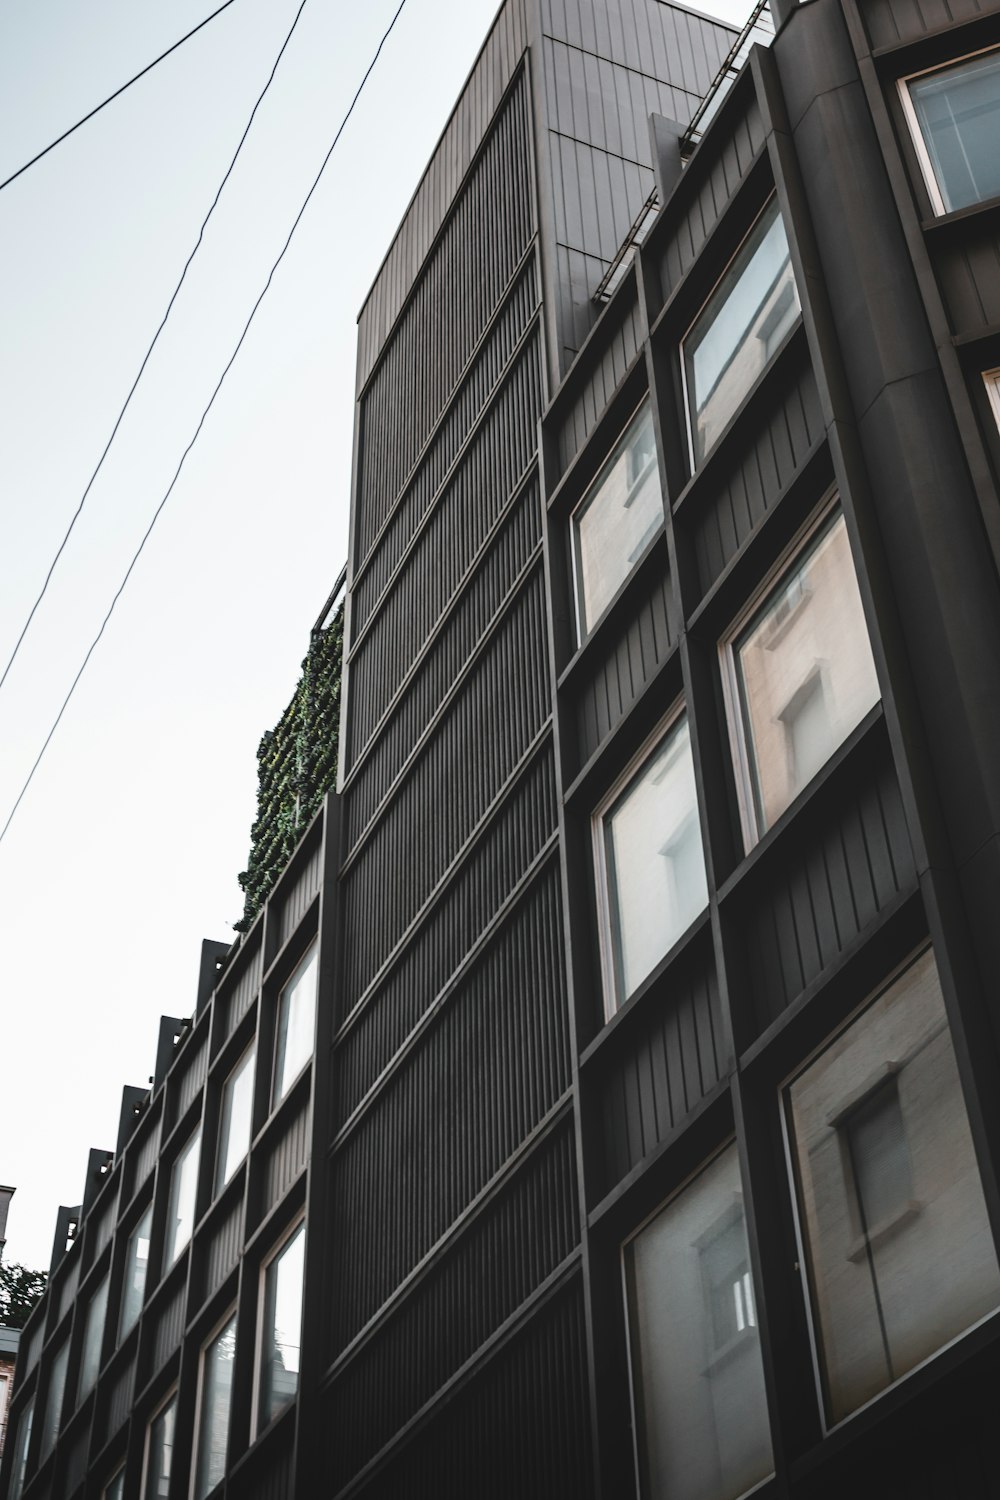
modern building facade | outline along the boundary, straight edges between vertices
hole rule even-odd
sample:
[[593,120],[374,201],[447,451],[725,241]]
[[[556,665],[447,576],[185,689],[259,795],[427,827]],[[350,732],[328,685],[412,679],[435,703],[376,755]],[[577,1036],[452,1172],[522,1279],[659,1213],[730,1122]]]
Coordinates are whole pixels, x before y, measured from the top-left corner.
[[730,29],[660,0],[506,0],[362,311],[338,782],[241,942],[205,947],[193,1022],[164,1021],[153,1089],[127,1092],[116,1151],[92,1154],[84,1203],[60,1224],[50,1291],[25,1333],[0,1488],[9,1500],[67,1497],[582,1497],[706,1500],[761,1496],[984,1500],[1000,1492],[993,1414],[1000,1377],[1000,1000],[1000,503],[1000,10],[971,0],[781,0],[773,36],[688,128],[738,39]]

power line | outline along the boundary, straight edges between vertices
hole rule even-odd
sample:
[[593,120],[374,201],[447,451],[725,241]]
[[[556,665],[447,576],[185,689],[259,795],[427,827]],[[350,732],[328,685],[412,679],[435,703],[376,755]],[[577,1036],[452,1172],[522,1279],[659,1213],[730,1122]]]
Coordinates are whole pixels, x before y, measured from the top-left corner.
[[318,171],[296,215],[283,246],[272,266],[264,286],[253,307],[230,357],[197,424],[194,434],[183,453],[171,482],[158,505],[115,593],[99,629],[82,662],[0,833],[1,844],[42,760],[75,691],[154,528],[176,484],[188,456],[195,445],[214,402],[245,340],[256,314],[291,243],[293,237],[386,42],[406,4],[406,0],[401,1],[381,39]]
[[222,4],[201,22],[94,108],[0,184],[0,192],[117,98],[230,6],[235,0],[225,0]]
[[274,79],[278,66],[296,28],[306,2],[302,0],[264,86],[257,98],[234,154],[203,220],[195,243],[186,260],[179,279],[114,424],[110,435],[49,567],[40,591],[31,608],[0,678],[1,691],[36,613],[45,595],[54,572],[97,478],[183,285],[190,266],[202,242],[206,229],[248,136],[257,112]]

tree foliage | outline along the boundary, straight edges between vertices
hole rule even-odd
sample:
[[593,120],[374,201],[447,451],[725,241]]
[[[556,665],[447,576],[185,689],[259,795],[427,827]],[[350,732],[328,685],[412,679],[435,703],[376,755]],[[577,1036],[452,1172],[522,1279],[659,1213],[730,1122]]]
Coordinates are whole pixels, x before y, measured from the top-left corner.
[[47,1284],[47,1273],[30,1270],[16,1262],[0,1263],[0,1326],[17,1329],[23,1328],[35,1304],[44,1292]]

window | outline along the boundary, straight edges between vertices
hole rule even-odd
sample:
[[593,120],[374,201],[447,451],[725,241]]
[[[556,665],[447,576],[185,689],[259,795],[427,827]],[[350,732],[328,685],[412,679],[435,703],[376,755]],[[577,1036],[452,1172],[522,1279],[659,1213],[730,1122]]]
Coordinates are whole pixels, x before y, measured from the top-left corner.
[[124,1500],[124,1485],[125,1469],[123,1465],[109,1481],[102,1493],[102,1500]]
[[192,1492],[193,1500],[204,1500],[225,1475],[231,1405],[236,1336],[235,1313],[203,1350],[198,1419],[197,1453]]
[[301,1222],[264,1268],[263,1279],[256,1431],[260,1432],[296,1395],[298,1384],[304,1262],[304,1226]]
[[778,818],[877,701],[879,689],[843,516],[838,512],[818,528],[744,622],[723,643],[724,676],[732,747],[737,768],[744,833],[747,849]]
[[144,1481],[142,1491],[142,1500],[166,1500],[169,1495],[172,1466],[176,1412],[176,1393],[174,1393],[150,1423],[147,1433]]
[[222,1095],[215,1191],[219,1192],[230,1179],[245,1157],[249,1146],[252,1116],[255,1049],[252,1045],[244,1054],[226,1080]]
[[929,949],[790,1083],[785,1101],[808,1276],[828,1420],[837,1422],[995,1308],[1000,1300],[1000,1277],[933,956]]
[[275,1104],[284,1096],[311,1056],[313,1048],[316,1002],[317,970],[317,949],[315,943],[281,992],[278,1004],[274,1100]]
[[800,307],[785,231],[776,199],[773,195],[682,342],[682,363],[687,406],[692,465],[697,468],[794,323]]
[[633,768],[594,818],[595,851],[603,918],[602,930],[607,1008],[609,1014],[638,987],[707,904],[707,890],[688,726],[683,714],[673,720],[649,752],[644,752],[637,770]]
[[1000,50],[976,54],[946,67],[929,70],[902,80],[899,85],[905,113],[932,205],[939,215],[1000,195],[1000,153],[996,150],[1000,126]]
[[773,1471],[773,1462],[736,1148],[732,1144],[648,1223],[623,1249],[639,1491],[644,1500],[732,1500]]
[[78,1402],[83,1401],[95,1384],[100,1367],[102,1347],[109,1291],[109,1276],[105,1275],[92,1297],[87,1310],[78,1384]]
[[982,374],[994,419],[1000,429],[1000,369],[995,369]]
[[20,1500],[25,1478],[33,1420],[35,1399],[33,1395],[22,1412],[18,1423],[13,1457],[10,1473],[8,1500]]
[[123,1339],[134,1325],[142,1308],[148,1267],[152,1214],[152,1206],[150,1206],[129,1238],[126,1257],[119,1331],[119,1339]]
[[39,1464],[44,1462],[53,1449],[59,1430],[65,1389],[69,1349],[68,1338],[63,1343],[53,1358],[51,1363],[40,1442]]
[[200,1149],[200,1130],[196,1130],[183,1149],[173,1166],[165,1237],[164,1270],[168,1269],[176,1260],[190,1240],[195,1220],[197,1180]]
[[573,515],[571,527],[578,630],[581,642],[589,633],[663,524],[663,509],[650,406],[647,400],[634,416]]

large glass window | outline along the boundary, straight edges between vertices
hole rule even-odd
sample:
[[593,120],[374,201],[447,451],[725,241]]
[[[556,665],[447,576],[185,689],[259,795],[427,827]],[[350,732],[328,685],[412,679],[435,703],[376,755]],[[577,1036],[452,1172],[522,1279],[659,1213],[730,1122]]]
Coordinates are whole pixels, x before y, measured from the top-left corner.
[[909,78],[900,84],[904,105],[932,203],[938,213],[949,212],[1000,195],[1000,151],[996,148],[1000,131],[1000,51],[994,50]]
[[683,364],[693,465],[700,464],[798,316],[799,300],[790,260],[787,239],[776,197],[772,197],[683,341]]
[[595,835],[599,885],[604,906],[605,983],[609,1013],[637,988],[707,903],[707,888],[687,719],[681,714],[595,818]]
[[315,943],[281,992],[278,1002],[274,1102],[278,1102],[286,1093],[312,1054],[315,1022],[317,975],[317,948]]
[[255,1054],[255,1049],[252,1045],[244,1054],[227,1079],[222,1094],[215,1190],[219,1191],[228,1182],[244,1159],[249,1147],[252,1112]]
[[880,697],[877,679],[843,516],[838,512],[791,562],[744,627],[738,629],[725,645],[731,734],[739,775],[747,847],[777,819]]
[[785,1096],[828,1419],[838,1421],[1000,1304],[1000,1277],[933,955],[928,950],[789,1085]]
[[168,1269],[176,1260],[191,1238],[195,1222],[197,1177],[200,1149],[200,1130],[196,1130],[183,1149],[176,1161],[172,1171],[165,1237],[164,1269]]
[[172,1396],[150,1424],[147,1434],[145,1474],[143,1489],[143,1500],[166,1500],[169,1495],[172,1466],[176,1412],[176,1396]]
[[773,1462],[736,1148],[731,1145],[623,1248],[639,1485],[644,1500],[731,1500],[773,1471]]
[[651,413],[648,401],[636,413],[574,513],[571,523],[579,637],[582,641],[596,623],[663,523],[663,509]]
[[17,1427],[13,1459],[10,1473],[9,1500],[19,1500],[23,1489],[33,1421],[35,1399],[33,1395],[22,1412]]
[[198,1421],[198,1437],[193,1500],[204,1500],[225,1475],[236,1339],[236,1320],[235,1314],[205,1348],[202,1360],[202,1375]]
[[99,1373],[109,1290],[109,1278],[106,1274],[92,1297],[87,1310],[78,1384],[78,1401],[82,1401],[93,1387]]
[[983,378],[994,420],[1000,429],[1000,369],[994,369],[983,373]]
[[69,1348],[68,1338],[53,1357],[51,1365],[41,1433],[39,1462],[43,1462],[53,1449],[59,1431],[65,1390]]
[[146,1211],[129,1238],[126,1257],[119,1329],[119,1338],[123,1339],[136,1322],[143,1304],[148,1267],[152,1216],[152,1205]]
[[263,1282],[257,1426],[259,1432],[293,1399],[297,1391],[300,1353],[304,1259],[304,1227],[301,1223],[265,1268]]
[[103,1492],[103,1500],[124,1500],[124,1484],[125,1470],[123,1465],[109,1481]]

